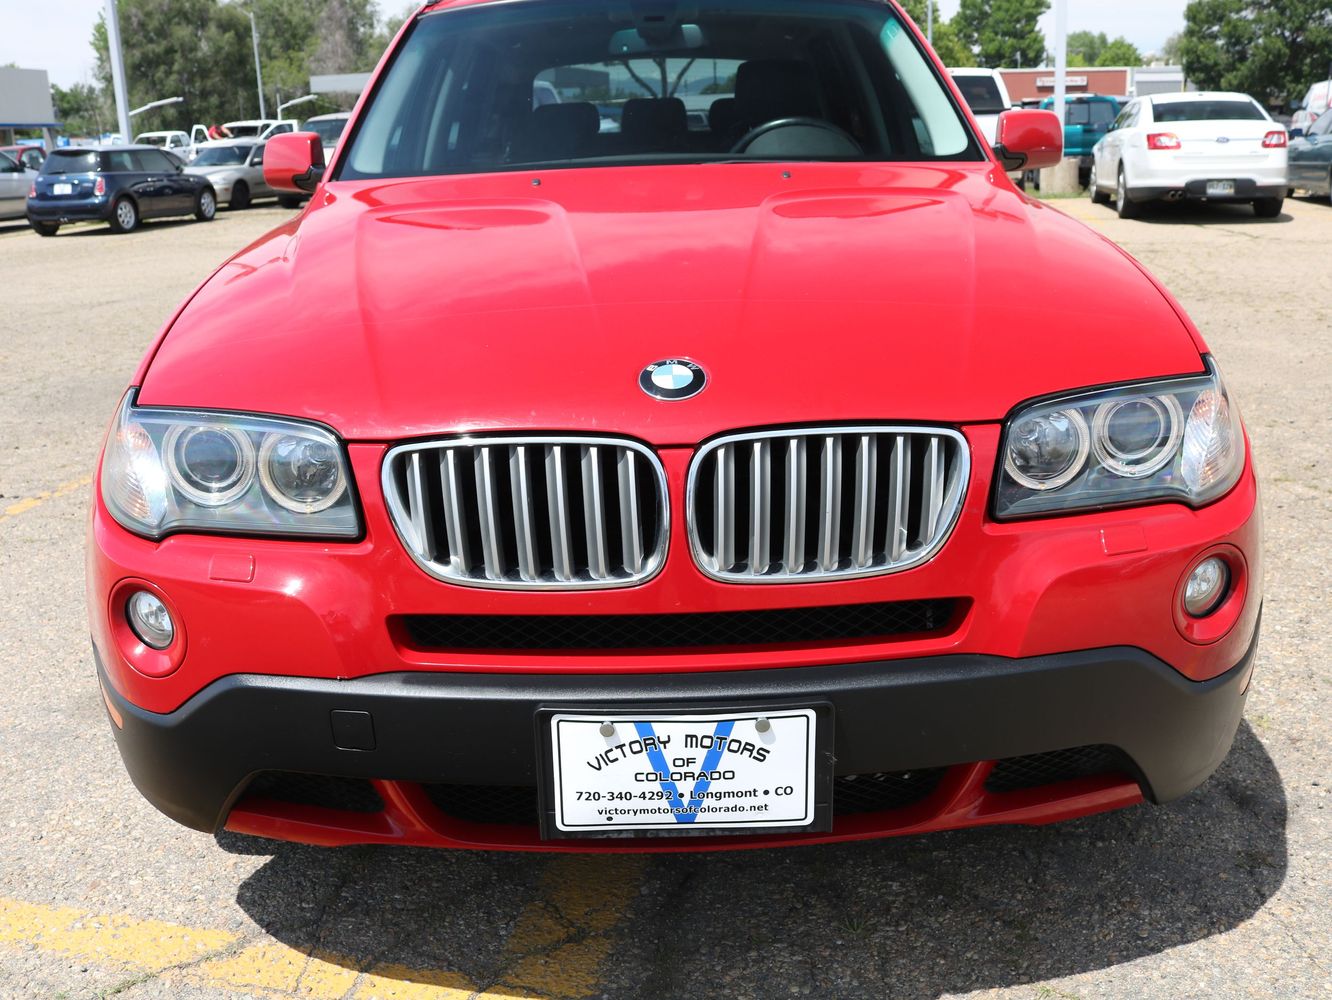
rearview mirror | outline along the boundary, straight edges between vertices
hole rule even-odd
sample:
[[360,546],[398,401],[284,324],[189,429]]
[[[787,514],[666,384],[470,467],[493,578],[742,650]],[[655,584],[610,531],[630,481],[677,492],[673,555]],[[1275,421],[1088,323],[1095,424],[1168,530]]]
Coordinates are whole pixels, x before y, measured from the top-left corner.
[[1002,113],[998,119],[994,149],[1007,172],[1022,170],[1036,170],[1057,165],[1063,159],[1063,127],[1054,111],[1043,110],[1013,110]]
[[268,140],[265,147],[263,167],[264,178],[268,185],[279,191],[309,193],[315,190],[323,176],[325,164],[322,142],[318,134],[311,132],[292,132],[277,135]]

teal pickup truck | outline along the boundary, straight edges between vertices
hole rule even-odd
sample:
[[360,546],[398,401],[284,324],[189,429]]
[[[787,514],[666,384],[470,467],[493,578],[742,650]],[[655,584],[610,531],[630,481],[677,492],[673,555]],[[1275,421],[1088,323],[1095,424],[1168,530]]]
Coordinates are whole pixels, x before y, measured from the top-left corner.
[[[1078,157],[1080,182],[1084,187],[1088,182],[1091,168],[1093,147],[1107,132],[1119,113],[1120,104],[1114,97],[1090,94],[1067,95],[1064,135],[1065,157]],[[1040,105],[1042,109],[1053,110],[1054,98],[1045,98]]]

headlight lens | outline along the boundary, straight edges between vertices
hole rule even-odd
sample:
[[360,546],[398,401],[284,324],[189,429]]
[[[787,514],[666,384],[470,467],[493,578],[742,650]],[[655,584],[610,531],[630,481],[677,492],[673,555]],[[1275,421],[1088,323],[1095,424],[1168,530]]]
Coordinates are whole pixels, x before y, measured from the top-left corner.
[[1198,507],[1226,493],[1240,477],[1244,462],[1244,440],[1238,412],[1228,395],[1214,362],[1208,357],[1206,376],[1135,384],[1044,401],[1017,412],[1007,424],[1002,448],[1003,460],[996,497],[996,517],[1011,518],[1172,498]]
[[275,418],[209,412],[135,407],[127,394],[110,433],[103,460],[101,483],[103,500],[116,521],[129,530],[155,539],[181,529],[232,533],[354,537],[359,534],[359,524],[342,445],[332,433],[316,425]]

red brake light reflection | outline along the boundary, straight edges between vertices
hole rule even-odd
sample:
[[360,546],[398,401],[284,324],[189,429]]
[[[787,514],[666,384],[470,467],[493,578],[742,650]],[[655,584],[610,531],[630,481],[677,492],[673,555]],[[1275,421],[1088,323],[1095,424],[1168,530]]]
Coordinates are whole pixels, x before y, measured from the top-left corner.
[[98,176],[95,181],[94,188],[94,192],[95,196],[103,196],[106,192],[105,177]]
[[1170,133],[1157,133],[1147,135],[1147,148],[1150,150],[1177,150],[1181,148],[1181,142],[1177,135]]

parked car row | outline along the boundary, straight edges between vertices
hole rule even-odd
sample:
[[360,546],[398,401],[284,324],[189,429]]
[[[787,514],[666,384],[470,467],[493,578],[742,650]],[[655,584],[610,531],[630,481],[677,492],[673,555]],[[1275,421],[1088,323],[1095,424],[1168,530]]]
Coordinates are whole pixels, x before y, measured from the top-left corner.
[[[294,131],[294,121],[256,120],[226,123],[234,138],[208,140],[198,125],[193,136],[181,131],[142,132],[133,144],[66,147],[34,160],[38,169],[29,169],[7,152],[0,152],[0,220],[27,218],[31,228],[42,236],[54,236],[63,224],[81,221],[104,221],[116,232],[131,232],[145,219],[191,215],[202,221],[212,220],[220,204],[234,211],[246,208],[259,199],[275,199],[285,208],[298,208],[306,196],[273,190],[264,177],[263,162],[268,136]],[[318,135],[329,158],[350,116],[344,112],[310,118],[306,129]],[[36,147],[14,147],[25,152]]]

